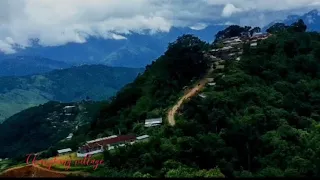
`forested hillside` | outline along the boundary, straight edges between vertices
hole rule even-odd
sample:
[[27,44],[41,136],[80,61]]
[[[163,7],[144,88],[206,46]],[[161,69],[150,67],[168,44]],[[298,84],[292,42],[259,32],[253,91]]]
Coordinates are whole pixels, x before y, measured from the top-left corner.
[[100,65],[83,65],[85,66],[74,67],[61,70],[57,70],[44,74],[15,77],[0,77],[0,122],[14,114],[19,112],[24,109],[42,104],[52,100],[54,101],[71,102],[80,101],[86,98],[87,96],[93,100],[106,100],[112,96],[125,85],[133,81],[139,73],[143,72],[143,69],[126,68],[116,67],[111,67]]
[[102,109],[99,117],[92,125],[88,135],[95,138],[97,134],[108,135],[115,133],[120,129],[123,134],[133,132],[137,134],[142,133],[147,133],[152,136],[149,143],[143,144],[137,144],[119,149],[111,153],[107,151],[104,154],[107,167],[94,172],[96,176],[135,177],[218,177],[223,176],[236,177],[303,176],[319,176],[319,149],[320,133],[319,129],[320,87],[319,73],[320,45],[320,35],[316,33],[306,33],[304,24],[300,21],[282,31],[278,31],[273,37],[260,43],[256,49],[246,46],[242,61],[229,63],[225,71],[226,76],[217,81],[217,86],[205,89],[208,96],[204,99],[196,97],[191,99],[184,107],[175,127],[166,126],[145,130],[141,123],[147,117],[153,117],[165,114],[166,108],[176,101],[183,86],[190,84],[190,80],[195,77],[199,77],[206,68],[200,49],[207,47],[195,37],[187,36],[180,37],[175,43],[170,45],[167,52],[148,68],[146,72],[121,91],[110,104]]
[[[6,120],[4,123],[0,124],[0,158],[10,157],[8,158],[17,157],[24,161],[26,154],[39,152],[47,149],[53,145],[65,139],[70,133],[74,133],[77,129],[81,129],[88,126],[99,108],[104,102],[87,102],[85,101],[77,103],[60,103],[51,101],[45,104],[30,108],[14,115]],[[57,149],[51,150],[49,148],[50,155],[55,154]],[[76,106],[70,110],[72,111],[64,109],[69,106]]]
[[127,85],[109,102],[102,105],[88,128],[79,129],[72,140],[64,147],[75,146],[89,139],[116,134],[147,134],[151,137],[147,143],[139,143],[104,152],[105,165],[92,172],[92,176],[117,177],[284,177],[319,176],[320,159],[319,155],[320,129],[320,34],[311,32],[307,33],[303,20],[283,28],[272,27],[273,36],[259,43],[256,48],[251,48],[249,44],[245,44],[243,56],[240,61],[227,62],[223,72],[226,76],[215,79],[217,85],[205,88],[206,98],[194,97],[187,101],[179,113],[175,127],[166,125],[146,129],[143,125],[145,118],[165,117],[168,110],[182,95],[184,87],[194,85],[195,81],[203,76],[207,70],[209,65],[208,60],[204,58],[203,51],[209,50],[210,46],[191,35],[182,36],[168,46],[168,50],[156,61],[147,67],[145,72],[137,77],[134,82]]

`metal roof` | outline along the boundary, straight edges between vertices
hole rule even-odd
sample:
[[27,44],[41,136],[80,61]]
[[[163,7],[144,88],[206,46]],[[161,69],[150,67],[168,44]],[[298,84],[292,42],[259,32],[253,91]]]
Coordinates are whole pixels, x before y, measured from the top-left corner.
[[143,135],[135,138],[137,139],[138,140],[149,138],[149,135]]
[[145,125],[146,124],[152,123],[150,124],[155,123],[162,123],[162,118],[154,118],[150,119],[146,119],[145,121]]
[[57,150],[59,154],[62,153],[71,152],[73,151],[69,148],[67,148],[65,149]]
[[111,138],[102,140],[89,143],[79,148],[82,149],[91,149],[100,147],[104,147],[108,145],[111,145],[117,143],[123,143],[127,141],[131,141],[136,140],[136,137],[132,135],[122,135]]
[[64,109],[73,108],[77,106],[75,106],[65,106]]
[[91,143],[100,141],[108,139],[117,137],[117,135],[113,135],[111,136],[102,138],[94,139],[96,140],[87,141],[87,143]]

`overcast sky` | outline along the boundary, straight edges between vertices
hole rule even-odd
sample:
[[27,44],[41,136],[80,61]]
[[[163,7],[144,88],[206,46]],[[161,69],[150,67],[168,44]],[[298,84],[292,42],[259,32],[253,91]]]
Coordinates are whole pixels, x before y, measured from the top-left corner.
[[277,18],[282,18],[291,13],[302,13],[302,10],[317,8],[320,6],[320,0],[211,0],[0,0],[0,51],[7,53],[14,53],[13,44],[18,44],[24,47],[30,46],[30,39],[39,39],[39,43],[44,46],[54,46],[61,45],[71,42],[84,43],[88,36],[97,36],[105,38],[123,39],[126,33],[130,31],[138,32],[142,30],[149,29],[153,32],[162,31],[169,31],[172,26],[191,26],[199,29],[208,23],[237,23],[249,25],[257,25],[262,26]]

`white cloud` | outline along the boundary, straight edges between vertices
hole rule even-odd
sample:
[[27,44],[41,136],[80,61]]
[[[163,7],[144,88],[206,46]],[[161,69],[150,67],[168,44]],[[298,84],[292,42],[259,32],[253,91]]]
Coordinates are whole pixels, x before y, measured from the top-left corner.
[[208,25],[204,23],[197,23],[194,25],[189,27],[192,29],[195,30],[200,30],[205,29]]
[[55,46],[65,44],[69,42],[84,43],[89,36],[93,36],[105,38],[111,38],[121,40],[126,38],[125,35],[131,32],[142,32],[149,29],[151,33],[155,33],[159,31],[169,31],[172,26],[186,26],[198,29],[204,27],[205,24],[218,22],[223,23],[230,21],[235,22],[266,23],[266,21],[275,17],[268,16],[259,18],[249,17],[243,14],[250,12],[255,12],[260,13],[301,8],[319,5],[319,0],[281,0],[281,4],[278,0],[202,0],[0,0],[0,51],[7,53],[14,53],[13,45],[17,44],[24,48],[32,45],[30,39],[38,39],[39,44],[45,46]]
[[237,8],[232,4],[228,3],[228,5],[227,3],[223,9],[222,14],[223,17],[230,17],[232,14],[237,13],[242,11],[241,9]]

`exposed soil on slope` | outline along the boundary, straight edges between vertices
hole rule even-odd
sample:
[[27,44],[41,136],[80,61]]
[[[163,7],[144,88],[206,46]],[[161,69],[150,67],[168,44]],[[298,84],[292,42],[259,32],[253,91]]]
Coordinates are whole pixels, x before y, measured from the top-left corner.
[[0,176],[1,177],[66,177],[66,174],[60,173],[55,171],[51,171],[45,168],[42,168],[36,167],[32,165],[27,165],[27,166],[12,168],[7,170],[3,173]]

